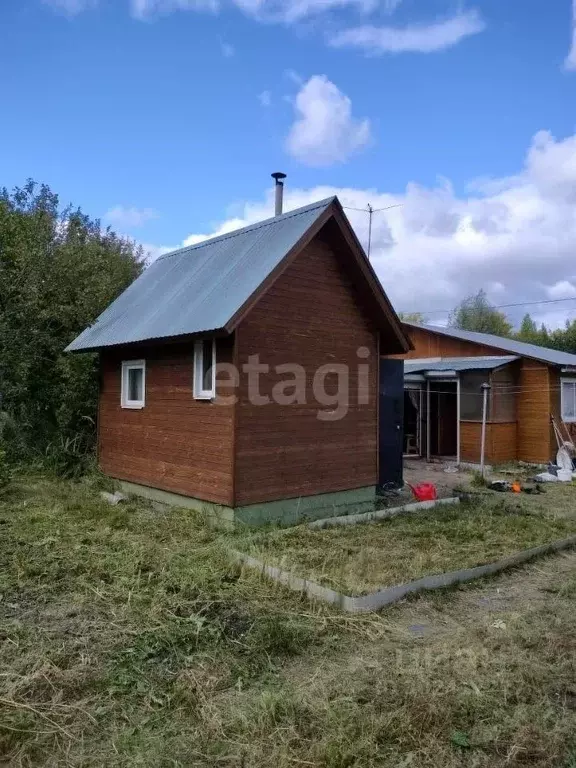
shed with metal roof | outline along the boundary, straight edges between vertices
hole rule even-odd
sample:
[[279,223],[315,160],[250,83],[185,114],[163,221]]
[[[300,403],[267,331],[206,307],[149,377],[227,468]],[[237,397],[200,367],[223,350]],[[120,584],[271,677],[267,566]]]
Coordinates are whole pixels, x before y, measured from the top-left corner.
[[[350,507],[370,509],[387,462],[379,462],[379,353],[396,354],[409,350],[410,342],[336,197],[330,198],[161,256],[68,347],[69,352],[99,351],[101,370],[98,435],[99,463],[104,472],[122,481],[128,490],[198,508],[207,508],[228,522],[260,523],[275,520],[286,522],[338,513]],[[383,425],[396,438],[395,426]]]

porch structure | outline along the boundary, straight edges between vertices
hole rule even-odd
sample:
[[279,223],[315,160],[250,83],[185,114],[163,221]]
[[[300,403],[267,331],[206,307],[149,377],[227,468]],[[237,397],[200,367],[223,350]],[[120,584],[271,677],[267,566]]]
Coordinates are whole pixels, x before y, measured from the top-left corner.
[[482,384],[490,384],[486,418],[486,443],[485,458],[487,462],[499,463],[516,459],[517,406],[516,397],[519,368],[517,356],[482,356],[484,357],[432,358],[404,360],[404,439],[403,452],[405,456],[424,457],[428,460],[437,457],[458,462],[480,463],[483,399]]

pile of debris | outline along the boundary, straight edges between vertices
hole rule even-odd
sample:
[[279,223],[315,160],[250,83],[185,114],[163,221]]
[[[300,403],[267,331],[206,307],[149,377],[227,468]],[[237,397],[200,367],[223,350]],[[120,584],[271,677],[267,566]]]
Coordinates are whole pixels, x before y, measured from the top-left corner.
[[544,490],[538,482],[521,482],[517,480],[512,481],[506,480],[493,480],[495,481],[488,482],[486,487],[491,490],[502,492],[506,492],[536,494],[544,493]]
[[566,426],[567,425],[563,425],[566,431],[566,435],[568,439],[564,438],[553,416],[551,422],[557,444],[556,464],[550,463],[546,471],[535,476],[534,480],[538,482],[571,482],[574,476],[576,478],[575,465],[576,450]]

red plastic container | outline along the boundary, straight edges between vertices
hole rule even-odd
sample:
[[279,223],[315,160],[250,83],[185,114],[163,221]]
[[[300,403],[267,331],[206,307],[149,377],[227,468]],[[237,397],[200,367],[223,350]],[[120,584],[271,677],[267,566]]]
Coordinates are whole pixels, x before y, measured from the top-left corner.
[[409,485],[417,501],[422,501],[433,500],[437,499],[437,493],[435,485],[431,483],[420,483],[415,486]]

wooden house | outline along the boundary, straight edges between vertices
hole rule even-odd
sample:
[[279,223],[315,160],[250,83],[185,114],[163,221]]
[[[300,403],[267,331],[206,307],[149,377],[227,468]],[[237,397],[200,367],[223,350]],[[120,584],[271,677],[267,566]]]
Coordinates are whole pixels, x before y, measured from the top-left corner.
[[207,509],[225,519],[255,524],[272,520],[290,522],[300,518],[333,515],[347,508],[368,509],[373,504],[376,487],[387,467],[379,465],[379,354],[406,353],[410,343],[337,199],[331,198],[159,257],[67,350],[99,352],[101,373],[98,425],[98,461],[103,472],[121,481],[126,490],[173,503]]
[[480,459],[481,429],[483,402],[482,384],[488,384],[486,443],[486,461],[495,464],[517,460],[541,464],[553,459],[557,450],[557,443],[551,423],[553,417],[566,435],[576,426],[576,355],[566,353],[493,335],[435,326],[405,323],[405,327],[414,348],[404,356],[404,453],[410,455],[451,457],[458,462],[478,463]]

